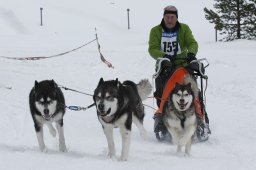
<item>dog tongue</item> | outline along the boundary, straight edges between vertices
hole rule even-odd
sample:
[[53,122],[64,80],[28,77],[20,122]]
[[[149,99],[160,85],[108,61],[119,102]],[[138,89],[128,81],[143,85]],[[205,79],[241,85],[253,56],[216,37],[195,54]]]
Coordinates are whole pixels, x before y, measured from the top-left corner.
[[108,114],[106,113],[102,113],[101,116],[106,116]]
[[181,110],[185,109],[186,105],[187,104],[179,104]]
[[106,116],[111,112],[111,108],[110,107],[106,113],[104,112],[99,112],[99,115],[102,116]]
[[101,116],[105,116],[107,114],[104,112],[98,112],[98,115]]

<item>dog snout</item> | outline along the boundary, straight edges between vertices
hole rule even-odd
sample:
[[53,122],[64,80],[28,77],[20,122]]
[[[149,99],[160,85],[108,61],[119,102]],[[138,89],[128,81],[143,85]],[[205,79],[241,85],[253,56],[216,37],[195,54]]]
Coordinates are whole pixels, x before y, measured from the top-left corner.
[[180,99],[180,103],[183,104],[185,103],[185,100],[184,99]]
[[101,102],[98,106],[99,110],[102,111],[104,110],[104,104],[102,103]]
[[49,113],[49,109],[44,109],[44,114],[48,115]]

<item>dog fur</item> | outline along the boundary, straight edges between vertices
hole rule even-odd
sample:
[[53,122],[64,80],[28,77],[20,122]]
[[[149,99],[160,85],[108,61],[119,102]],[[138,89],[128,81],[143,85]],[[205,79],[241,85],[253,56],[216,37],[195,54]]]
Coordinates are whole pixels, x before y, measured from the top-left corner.
[[34,87],[32,89],[29,96],[29,101],[30,109],[38,141],[39,147],[42,152],[46,152],[48,150],[47,149],[44,142],[43,129],[43,124],[47,125],[52,136],[55,137],[56,135],[56,131],[52,124],[54,122],[55,122],[57,131],[58,131],[59,137],[59,150],[63,152],[67,151],[66,147],[65,142],[63,127],[63,117],[65,113],[65,100],[63,94],[61,90],[54,81],[55,80],[46,80],[39,82],[35,81]]
[[145,100],[152,90],[152,87],[148,80],[141,80],[138,85],[131,81],[126,81],[122,83],[119,82],[118,79],[114,80],[105,81],[101,78],[96,89],[95,89],[93,98],[96,105],[98,119],[101,124],[108,143],[108,155],[111,159],[115,158],[116,154],[114,141],[113,136],[113,128],[120,128],[120,132],[122,137],[122,148],[121,155],[119,160],[123,161],[127,161],[130,144],[131,132],[132,121],[138,128],[142,137],[146,138],[146,131],[143,125],[144,111],[144,107],[141,100]]
[[197,124],[197,120],[195,110],[194,102],[194,98],[198,96],[198,92],[199,90],[197,86],[196,81],[191,77],[193,76],[189,75],[185,78],[183,85],[180,85],[176,83],[175,87],[171,94],[169,98],[169,102],[166,105],[165,113],[163,115],[163,119],[164,123],[172,137],[172,142],[177,145],[177,152],[181,152],[183,146],[185,146],[185,154],[188,155],[190,154],[193,135],[194,135],[196,130]]

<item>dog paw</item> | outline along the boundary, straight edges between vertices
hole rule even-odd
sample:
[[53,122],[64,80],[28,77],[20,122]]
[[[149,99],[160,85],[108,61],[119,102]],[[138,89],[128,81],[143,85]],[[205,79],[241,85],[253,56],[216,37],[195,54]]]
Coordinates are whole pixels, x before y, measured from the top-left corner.
[[189,157],[190,155],[190,153],[184,153],[184,157]]
[[66,146],[64,145],[60,146],[59,145],[59,149],[60,151],[65,153],[68,152]]
[[117,159],[115,154],[112,154],[108,153],[107,158],[112,160],[115,161]]
[[127,157],[123,156],[119,156],[121,157],[117,160],[120,161],[127,161]]
[[40,151],[43,153],[47,153],[48,151],[49,150],[45,147],[41,147],[43,148],[40,148]]
[[181,151],[177,151],[176,154],[178,157],[189,157],[190,155],[190,153],[185,153]]

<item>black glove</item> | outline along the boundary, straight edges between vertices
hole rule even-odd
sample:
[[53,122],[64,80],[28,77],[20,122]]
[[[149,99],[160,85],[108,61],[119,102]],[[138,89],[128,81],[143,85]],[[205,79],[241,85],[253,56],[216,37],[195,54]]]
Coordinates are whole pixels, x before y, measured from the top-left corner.
[[188,53],[187,55],[187,59],[188,63],[189,63],[194,60],[196,60],[198,59],[194,56],[196,55],[192,53]]
[[170,68],[174,65],[169,61],[165,60],[163,62],[162,60],[161,67],[162,68]]
[[191,69],[197,72],[198,73],[200,73],[200,69],[199,64],[201,65],[201,73],[204,74],[205,73],[205,69],[203,63],[194,62],[189,64],[190,69]]
[[164,58],[168,58],[172,64],[173,63],[174,63],[175,56],[165,54],[163,57]]

